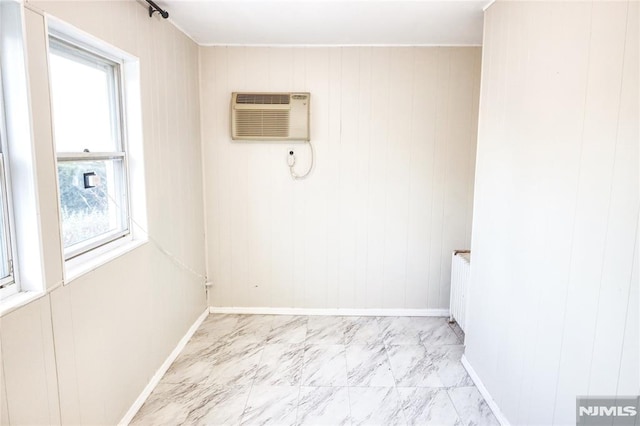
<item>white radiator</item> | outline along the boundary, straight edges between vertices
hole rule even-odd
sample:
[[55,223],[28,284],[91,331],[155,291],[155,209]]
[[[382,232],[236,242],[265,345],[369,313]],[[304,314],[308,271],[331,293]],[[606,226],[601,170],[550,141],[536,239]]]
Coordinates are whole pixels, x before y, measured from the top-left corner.
[[466,250],[455,250],[452,255],[451,279],[450,302],[450,322],[457,322],[461,329],[465,332],[466,320],[466,300],[468,292],[470,264],[470,251]]

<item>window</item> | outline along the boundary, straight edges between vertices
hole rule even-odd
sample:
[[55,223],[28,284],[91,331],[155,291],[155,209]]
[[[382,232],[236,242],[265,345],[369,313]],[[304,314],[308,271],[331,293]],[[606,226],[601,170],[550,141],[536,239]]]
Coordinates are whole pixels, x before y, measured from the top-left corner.
[[52,98],[54,137],[56,148],[62,234],[65,261],[129,235],[130,230],[126,141],[125,137],[121,69],[121,62],[84,46],[51,34],[49,42],[50,48],[50,75]]
[[37,197],[39,190],[37,183],[35,142],[33,138],[29,104],[31,99],[28,87],[26,52],[24,33],[24,5],[20,2],[0,0],[0,300],[0,315],[39,296],[44,288],[44,264],[41,227],[42,212]]
[[9,197],[10,193],[9,176],[7,170],[7,164],[4,153],[6,152],[6,133],[4,109],[4,99],[0,85],[0,299],[19,292],[19,287],[15,278],[13,263],[13,251],[12,225]]

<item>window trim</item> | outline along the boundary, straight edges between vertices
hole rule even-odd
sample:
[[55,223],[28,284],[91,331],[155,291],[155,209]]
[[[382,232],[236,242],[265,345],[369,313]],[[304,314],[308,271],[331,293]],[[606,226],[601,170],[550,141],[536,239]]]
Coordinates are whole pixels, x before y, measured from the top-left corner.
[[5,277],[0,277],[0,289],[3,289],[10,285],[15,284],[15,280],[13,274],[13,246],[12,229],[10,217],[10,212],[8,199],[10,191],[8,185],[8,173],[6,173],[5,160],[2,150],[0,150],[0,197],[2,200],[0,207],[4,219],[0,225],[3,227],[6,238],[4,250],[6,250],[7,256],[7,261],[8,275]]
[[[133,222],[131,214],[131,185],[129,173],[127,130],[125,103],[126,98],[124,76],[124,60],[107,53],[93,43],[79,40],[72,35],[49,27],[48,36],[48,54],[55,50],[57,54],[76,61],[90,65],[95,65],[96,61],[112,69],[110,104],[111,113],[113,118],[111,124],[113,133],[116,137],[116,146],[114,151],[108,152],[56,152],[56,170],[59,162],[122,159],[122,171],[119,179],[123,196],[123,201],[119,203],[122,228],[98,235],[67,247],[63,243],[62,251],[65,262],[87,255],[95,251],[110,245],[117,247],[122,239],[129,241],[133,240],[132,232]],[[62,211],[60,195],[60,187],[58,182],[58,209]],[[60,215],[61,231],[63,226],[61,213]]]
[[47,263],[45,259],[42,225],[51,216],[40,207],[39,198],[42,194],[42,188],[38,186],[38,174],[36,170],[36,162],[39,156],[36,148],[31,105],[33,94],[30,89],[29,68],[31,64],[27,59],[27,52],[25,26],[25,7],[21,1],[0,1],[0,59],[2,99],[4,110],[4,119],[0,119],[0,127],[4,125],[5,144],[4,163],[8,176],[7,187],[11,193],[8,199],[12,229],[13,257],[13,269],[16,286],[10,286],[18,293],[8,296],[3,296],[0,302],[0,317],[42,296],[47,291],[47,287],[52,288],[58,284],[47,282],[45,278]]
[[16,276],[16,272],[14,267],[15,247],[13,234],[12,211],[10,207],[10,188],[9,177],[5,162],[4,154],[0,151],[0,188],[2,200],[0,207],[3,211],[3,215],[4,219],[0,225],[3,227],[6,237],[6,244],[8,275],[0,279],[0,299],[3,299],[21,291]]
[[9,272],[8,276],[0,279],[0,300],[4,300],[9,297],[20,292],[21,288],[16,265],[16,239],[14,233],[15,226],[13,210],[12,193],[12,186],[9,162],[5,154],[8,150],[8,136],[6,126],[5,103],[2,74],[0,69],[0,188],[2,199],[0,207],[3,211],[4,220],[0,226],[4,227],[6,238],[6,247]]
[[[71,259],[63,262],[63,285],[67,285],[88,273],[144,245],[149,241],[147,209],[144,140],[142,105],[141,69],[140,58],[100,39],[50,14],[45,14],[46,37],[47,43],[51,34],[64,38],[74,44],[91,46],[93,51],[121,64],[121,77],[122,87],[121,91],[123,134],[127,149],[126,169],[128,182],[129,203],[130,235]],[[62,243],[60,248],[62,253]]]

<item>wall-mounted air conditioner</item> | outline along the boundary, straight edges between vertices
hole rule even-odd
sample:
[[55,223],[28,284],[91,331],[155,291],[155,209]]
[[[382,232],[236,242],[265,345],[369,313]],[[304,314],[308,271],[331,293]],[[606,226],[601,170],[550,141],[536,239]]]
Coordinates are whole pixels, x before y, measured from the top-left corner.
[[309,117],[310,93],[237,93],[233,92],[231,103],[231,129],[232,139],[238,140],[289,141],[293,140],[308,141],[310,137],[309,130]]

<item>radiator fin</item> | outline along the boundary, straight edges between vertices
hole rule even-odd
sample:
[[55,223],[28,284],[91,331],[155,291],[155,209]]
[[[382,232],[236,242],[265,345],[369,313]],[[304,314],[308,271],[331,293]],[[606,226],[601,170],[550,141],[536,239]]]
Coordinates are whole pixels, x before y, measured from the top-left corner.
[[464,332],[466,328],[466,314],[467,298],[469,286],[470,258],[470,253],[467,251],[454,251],[452,256],[451,277],[450,308],[450,318],[455,320]]

